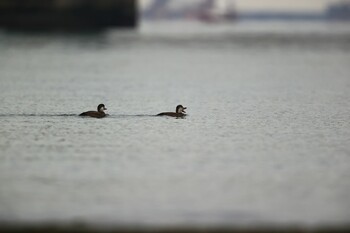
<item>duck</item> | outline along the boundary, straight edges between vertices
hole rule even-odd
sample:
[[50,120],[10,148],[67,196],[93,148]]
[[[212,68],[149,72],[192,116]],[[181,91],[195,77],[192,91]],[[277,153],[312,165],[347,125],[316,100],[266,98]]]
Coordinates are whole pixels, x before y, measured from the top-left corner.
[[104,110],[108,110],[107,109],[104,104],[99,104],[97,107],[97,111],[89,111],[81,113],[79,116],[87,116],[97,118],[102,118],[106,116],[106,112],[105,114]]
[[182,117],[186,116],[185,108],[186,110],[187,108],[181,105],[177,105],[176,110],[176,112],[163,112],[156,115],[159,116],[165,116],[178,117]]

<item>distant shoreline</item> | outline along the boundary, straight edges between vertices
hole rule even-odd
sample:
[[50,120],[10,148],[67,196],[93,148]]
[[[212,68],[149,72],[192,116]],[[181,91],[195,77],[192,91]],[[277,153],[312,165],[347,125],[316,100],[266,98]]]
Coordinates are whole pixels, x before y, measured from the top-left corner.
[[242,12],[237,14],[237,19],[240,20],[287,20],[292,21],[313,20],[327,20],[329,19],[326,14],[309,12],[297,12],[299,13],[291,12],[280,12],[258,11],[251,11],[249,12]]

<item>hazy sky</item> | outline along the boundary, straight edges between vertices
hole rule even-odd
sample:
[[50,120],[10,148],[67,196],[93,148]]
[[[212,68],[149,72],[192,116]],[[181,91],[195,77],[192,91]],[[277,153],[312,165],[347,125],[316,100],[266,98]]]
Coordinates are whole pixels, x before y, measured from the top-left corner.
[[[272,10],[295,11],[300,11],[304,10],[313,11],[323,11],[327,5],[333,2],[338,2],[341,0],[232,0],[235,4],[238,10]],[[140,0],[142,5],[152,0]],[[199,0],[187,0],[182,2],[187,2],[187,3],[192,1],[194,2]],[[173,0],[176,2],[181,2],[180,0]],[[350,0],[346,0],[346,1],[350,1]]]

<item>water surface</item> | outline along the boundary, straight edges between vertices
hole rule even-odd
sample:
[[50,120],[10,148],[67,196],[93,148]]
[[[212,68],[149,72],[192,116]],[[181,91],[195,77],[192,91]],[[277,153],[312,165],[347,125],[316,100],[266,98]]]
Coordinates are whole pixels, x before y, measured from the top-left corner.
[[[303,24],[255,24],[211,25],[170,23],[164,24],[146,24],[136,31],[123,31],[115,30],[94,34],[31,34],[0,32],[0,220],[18,223],[24,222],[43,223],[47,222],[66,223],[77,221],[93,224],[208,225],[235,225],[258,224],[288,225],[295,224],[311,226],[349,224],[350,208],[350,52],[350,25],[321,23]],[[99,103],[105,103],[110,115],[103,119],[81,118],[78,113],[95,109]],[[183,119],[152,116],[160,112],[175,110],[177,103],[187,106],[188,116]]]

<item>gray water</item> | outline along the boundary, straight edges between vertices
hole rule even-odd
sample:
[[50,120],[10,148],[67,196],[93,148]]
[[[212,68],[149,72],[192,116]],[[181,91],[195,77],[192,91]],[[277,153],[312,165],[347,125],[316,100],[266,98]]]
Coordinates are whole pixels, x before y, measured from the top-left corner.
[[[0,32],[0,221],[16,223],[69,223],[77,221],[94,225],[190,225],[199,226],[267,224],[316,226],[349,224],[350,218],[350,25],[333,23],[288,24],[284,23],[247,23],[212,25],[189,23],[145,23],[137,31],[119,30],[85,34]],[[94,110],[99,103],[104,103],[110,115],[103,119],[77,117],[82,111]],[[178,103],[187,106],[188,117],[182,119],[152,116],[163,111],[173,111]]]

